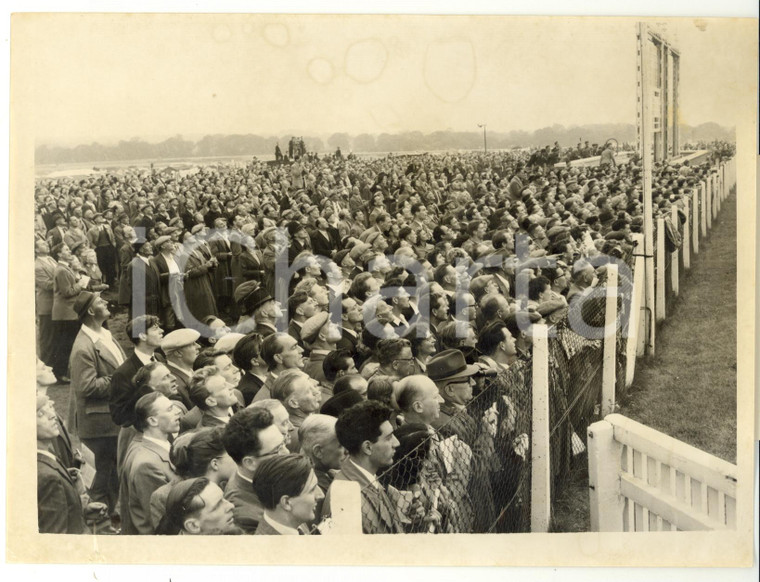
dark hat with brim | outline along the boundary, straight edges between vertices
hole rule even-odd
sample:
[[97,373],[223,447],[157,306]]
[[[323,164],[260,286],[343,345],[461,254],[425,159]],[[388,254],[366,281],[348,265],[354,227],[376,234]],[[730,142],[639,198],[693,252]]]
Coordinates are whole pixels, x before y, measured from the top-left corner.
[[77,314],[80,321],[85,316],[88,310],[94,302],[99,297],[99,293],[95,293],[88,291],[81,291],[75,300],[74,305],[74,310]]
[[447,349],[432,357],[428,362],[427,367],[427,374],[429,378],[436,382],[448,382],[452,380],[474,376],[479,370],[478,366],[467,364],[464,355],[460,350],[452,349]]

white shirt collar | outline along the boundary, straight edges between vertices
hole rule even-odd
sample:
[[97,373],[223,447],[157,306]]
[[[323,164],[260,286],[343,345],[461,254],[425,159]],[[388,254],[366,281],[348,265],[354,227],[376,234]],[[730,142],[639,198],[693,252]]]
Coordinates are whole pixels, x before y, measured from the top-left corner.
[[237,471],[237,476],[241,479],[248,483],[252,483],[252,479],[245,476],[238,470]]
[[180,371],[189,376],[192,376],[194,372],[190,369],[180,366],[172,362],[167,360],[167,366],[170,368],[174,368]]
[[265,510],[264,515],[264,520],[275,530],[282,535],[299,535],[299,531],[295,529],[280,523],[271,518]]
[[98,333],[86,325],[82,325],[81,328],[90,339],[95,343],[100,340],[106,340],[111,338],[110,331],[102,327]]
[[137,256],[146,264],[149,264],[149,259],[143,256],[138,254]]
[[376,475],[372,475],[369,471],[360,466],[351,459],[348,460],[368,479],[373,487],[380,489],[381,487],[377,480]]
[[94,344],[101,340],[103,346],[109,351],[116,360],[119,365],[125,361],[123,355],[113,340],[112,335],[109,330],[101,327],[99,332],[94,331],[89,326],[82,324],[81,329],[91,340]]
[[168,440],[160,440],[143,434],[143,439],[154,443],[158,445],[168,453],[170,452],[171,446]]
[[153,356],[148,356],[137,350],[135,350],[134,353],[139,360],[140,360],[143,365],[146,365],[153,361]]
[[208,414],[213,417],[224,422],[226,424],[229,422],[232,411],[233,410],[229,409],[227,414],[223,416],[219,416],[215,414],[214,414],[209,411]]
[[45,450],[37,449],[37,452],[46,456],[57,462],[60,462],[56,456],[52,453],[49,451]]

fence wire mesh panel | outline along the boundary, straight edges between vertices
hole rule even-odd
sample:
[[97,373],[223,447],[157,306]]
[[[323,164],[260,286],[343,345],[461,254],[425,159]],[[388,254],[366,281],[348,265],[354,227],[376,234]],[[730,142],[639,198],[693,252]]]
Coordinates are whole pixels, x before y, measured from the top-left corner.
[[[440,420],[432,427],[421,424],[401,424],[395,433],[399,441],[392,465],[377,477],[385,493],[385,511],[396,523],[398,530],[407,533],[509,533],[530,531],[531,492],[532,362],[529,357],[517,361],[496,376],[478,378],[471,401],[460,410],[442,404]],[[584,328],[575,330],[568,316],[551,327],[549,343],[549,396],[551,496],[553,501],[567,484],[573,457],[585,451],[584,435],[588,426],[599,419],[603,368],[603,338],[583,336],[586,328],[601,333],[605,325],[605,295],[585,298],[579,312]],[[626,337],[633,284],[629,270],[617,279],[617,327],[614,337],[616,357],[616,384],[624,389]],[[362,518],[364,531],[368,533],[389,533],[375,526],[379,517],[376,484],[369,484],[363,488]],[[632,265],[633,249],[626,249],[618,255],[622,264]],[[597,289],[606,288],[606,276],[602,271]]]
[[[387,510],[401,531],[408,533],[496,533],[527,532],[530,528],[530,478],[531,390],[532,383],[530,360],[519,360],[497,376],[479,378],[471,401],[462,410],[442,406],[441,416],[435,428],[420,424],[402,424],[395,434],[399,441],[392,466],[377,477],[385,491]],[[377,497],[374,484],[363,487],[362,520],[364,533],[385,533],[377,529],[378,505],[372,500]]]

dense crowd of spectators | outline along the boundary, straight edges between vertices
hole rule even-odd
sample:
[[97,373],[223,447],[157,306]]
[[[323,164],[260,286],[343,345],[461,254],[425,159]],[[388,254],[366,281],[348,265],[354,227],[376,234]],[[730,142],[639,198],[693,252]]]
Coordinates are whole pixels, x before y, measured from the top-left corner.
[[[290,163],[205,166],[185,172],[130,169],[75,178],[38,179],[35,191],[35,270],[38,343],[38,503],[40,531],[79,533],[110,516],[110,529],[125,534],[312,534],[330,527],[333,481],[357,481],[362,487],[363,530],[367,533],[484,531],[503,503],[491,485],[502,467],[530,458],[529,410],[504,388],[500,407],[472,407],[485,376],[498,379],[530,356],[532,325],[563,322],[573,304],[590,296],[605,267],[594,259],[629,255],[642,225],[641,167],[603,159],[599,166],[555,169],[551,146],[536,153],[465,153],[365,159],[309,156]],[[668,217],[710,168],[657,165],[653,195],[654,211]],[[68,419],[60,418],[44,391],[52,384],[70,384]],[[76,439],[93,452],[95,476],[85,491]],[[116,340],[115,316],[126,312],[125,343]],[[506,447],[494,442],[498,430],[509,434]]]

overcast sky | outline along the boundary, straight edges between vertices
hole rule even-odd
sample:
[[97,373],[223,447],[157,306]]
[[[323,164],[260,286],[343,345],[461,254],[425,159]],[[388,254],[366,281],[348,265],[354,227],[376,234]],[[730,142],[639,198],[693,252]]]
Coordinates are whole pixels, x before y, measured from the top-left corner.
[[[532,130],[552,124],[636,123],[636,20],[614,19],[523,19],[512,17],[196,15],[89,16],[56,15],[48,22],[41,16],[27,28],[32,72],[37,143],[103,142],[138,137],[153,139],[179,134],[192,139],[209,133],[306,134],[455,130],[478,131],[477,123],[487,123],[489,131]],[[744,76],[756,74],[749,60],[754,29],[731,21],[685,19],[667,24],[668,33],[681,51],[681,122],[692,125],[713,121],[725,126],[734,126],[733,94]]]

